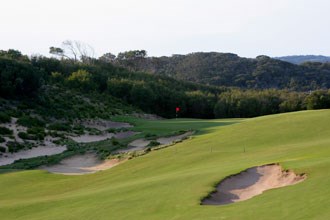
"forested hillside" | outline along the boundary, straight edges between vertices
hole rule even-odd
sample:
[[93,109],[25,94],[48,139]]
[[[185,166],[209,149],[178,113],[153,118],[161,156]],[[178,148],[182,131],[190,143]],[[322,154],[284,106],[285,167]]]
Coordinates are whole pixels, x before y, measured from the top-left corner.
[[319,89],[326,89],[330,88],[330,63],[305,63],[301,65],[297,65],[265,56],[259,56],[254,59],[244,58],[240,57],[235,54],[210,52],[212,53],[193,53],[186,55],[174,55],[170,57],[151,57],[131,56],[130,50],[126,56],[119,56],[111,61],[112,63],[138,71],[143,71],[159,75],[164,75],[173,77],[177,79],[200,83],[209,85],[222,86],[227,86],[251,89],[288,89],[294,91],[307,91]]
[[[177,62],[177,66],[181,68],[180,74],[173,77],[167,76],[165,72],[171,70],[165,68],[163,74],[153,74],[141,72],[136,72],[132,66],[126,68],[118,66],[119,61],[109,62],[103,57],[96,59],[79,60],[50,58],[41,56],[26,57],[16,50],[0,51],[0,108],[3,112],[7,111],[9,106],[13,109],[17,108],[22,109],[28,108],[37,111],[39,115],[48,115],[58,118],[88,118],[95,117],[106,118],[111,115],[138,112],[152,113],[168,118],[176,117],[175,107],[181,107],[177,117],[203,118],[250,117],[262,115],[310,109],[330,108],[330,90],[319,90],[304,92],[292,91],[292,88],[300,88],[298,82],[310,82],[306,76],[299,81],[291,80],[289,88],[285,90],[267,89],[271,85],[281,85],[286,83],[285,78],[276,74],[298,76],[299,68],[321,69],[326,67],[318,64],[306,64],[306,66],[298,66],[264,57],[259,57],[255,60],[240,58],[235,55],[213,54],[215,57],[220,56],[226,66],[222,66],[225,78],[217,77],[216,70],[221,63],[212,63],[212,59],[208,59],[206,54],[191,54],[187,58],[179,56],[172,59],[189,61],[194,67]],[[215,71],[209,77],[199,80],[202,75],[200,71],[205,67],[199,56],[205,56],[204,61],[208,63],[207,67]],[[216,79],[228,86],[232,80],[243,88],[223,87],[208,85],[212,79]],[[253,66],[256,62],[259,66],[258,74],[248,82],[244,77],[249,77],[244,70],[253,72]],[[133,63],[150,61],[150,65],[158,59],[154,58],[146,59],[142,57],[136,58]],[[127,63],[131,60],[124,54],[120,61]],[[229,72],[233,71],[242,77],[239,81]],[[319,81],[326,83],[329,76],[325,70],[324,75],[325,80]],[[291,74],[290,69],[297,69],[297,75]],[[201,83],[187,82],[187,77],[191,81],[197,81]],[[318,83],[314,82],[315,88],[318,88]],[[169,64],[163,67],[174,67]],[[315,74],[311,73],[311,80]],[[167,60],[171,58],[158,58]]]

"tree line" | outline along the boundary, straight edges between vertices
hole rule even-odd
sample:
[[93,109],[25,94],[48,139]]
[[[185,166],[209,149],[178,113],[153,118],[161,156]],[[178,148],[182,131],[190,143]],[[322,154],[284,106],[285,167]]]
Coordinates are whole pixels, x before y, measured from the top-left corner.
[[[8,99],[13,99],[42,97],[45,90],[41,89],[46,85],[78,90],[81,94],[90,93],[102,94],[105,99],[114,97],[145,112],[155,114],[169,118],[175,117],[175,108],[180,107],[179,117],[206,118],[248,117],[309,109],[330,108],[330,90],[319,90],[311,92],[269,89],[243,89],[228,87],[220,87],[178,80],[169,76],[139,72],[113,64],[103,59],[90,59],[94,62],[85,62],[81,60],[67,59],[62,57],[61,59],[38,56],[28,57],[15,50],[0,51],[0,97]],[[141,59],[145,59],[146,53],[134,53],[123,55],[125,60],[136,59],[129,56],[137,56]]]

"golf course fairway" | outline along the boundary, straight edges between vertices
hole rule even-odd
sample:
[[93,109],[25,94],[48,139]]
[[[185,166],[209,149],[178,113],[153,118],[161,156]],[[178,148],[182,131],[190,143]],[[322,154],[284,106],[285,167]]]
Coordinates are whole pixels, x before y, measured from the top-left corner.
[[[143,156],[132,159],[111,169],[93,174],[78,176],[67,176],[36,170],[0,174],[0,220],[51,219],[65,220],[76,219],[104,220],[115,219],[153,220],[232,219],[291,219],[330,219],[330,110],[320,110],[318,111],[306,111],[274,115],[242,120],[190,120],[180,119],[153,121],[141,126],[150,129],[164,129],[169,126],[174,130],[189,128],[197,131],[192,138],[167,148],[151,152]],[[221,206],[210,206],[200,205],[202,199],[214,190],[217,183],[226,177],[251,167],[278,162],[284,169],[291,169],[298,173],[306,173],[306,180],[296,185],[270,190],[248,200]]]

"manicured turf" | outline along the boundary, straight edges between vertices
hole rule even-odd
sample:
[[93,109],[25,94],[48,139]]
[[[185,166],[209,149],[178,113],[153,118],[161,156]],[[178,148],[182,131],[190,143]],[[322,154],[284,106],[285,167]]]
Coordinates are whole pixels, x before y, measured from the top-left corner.
[[[30,171],[0,174],[0,219],[137,219],[163,220],[168,219],[312,219],[330,219],[330,119],[330,110],[322,110],[276,115],[244,120],[227,126],[222,126],[224,121],[172,120],[137,125],[152,130],[165,129],[169,126],[174,130],[179,130],[188,125],[192,128],[201,130],[195,137],[177,145],[136,158],[109,170],[90,175],[80,176],[66,176],[50,174],[43,171]],[[250,200],[224,206],[200,206],[200,199],[213,189],[214,184],[226,176],[253,166],[279,161],[284,167],[307,173],[308,177],[304,182],[293,186],[271,190]]]

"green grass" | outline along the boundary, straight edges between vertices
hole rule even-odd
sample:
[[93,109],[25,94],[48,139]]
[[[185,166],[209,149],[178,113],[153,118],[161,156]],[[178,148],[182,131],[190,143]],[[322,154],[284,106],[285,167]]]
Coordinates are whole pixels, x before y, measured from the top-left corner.
[[[138,128],[164,135],[171,130],[180,130],[188,127],[201,130],[193,138],[173,146],[136,158],[111,169],[94,174],[82,176],[66,176],[50,174],[43,171],[25,171],[0,175],[0,219],[93,219],[148,219],[152,220],[175,219],[290,219],[330,219],[330,174],[330,110],[310,111],[268,116],[245,120],[224,127],[224,121],[173,120],[137,122]],[[308,179],[297,185],[272,190],[246,201],[224,206],[200,206],[200,199],[209,193],[220,179],[250,167],[279,161],[286,168],[294,169],[298,173],[307,173]],[[229,123],[237,121],[225,120]]]

